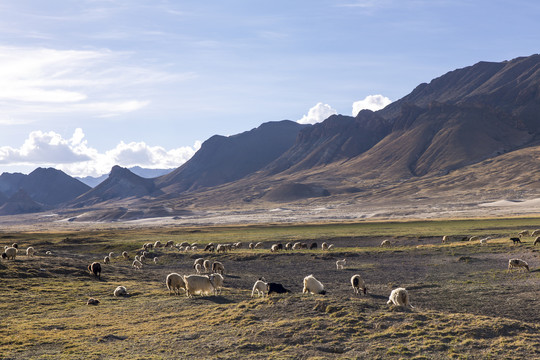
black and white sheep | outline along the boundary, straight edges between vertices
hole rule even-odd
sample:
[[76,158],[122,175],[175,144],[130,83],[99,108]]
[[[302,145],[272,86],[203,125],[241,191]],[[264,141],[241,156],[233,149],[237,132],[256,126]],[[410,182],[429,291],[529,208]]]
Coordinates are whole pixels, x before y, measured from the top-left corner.
[[89,272],[99,279],[100,279],[101,271],[101,264],[98,262],[93,262],[92,264],[88,265],[88,268]]
[[2,255],[2,258],[10,260],[9,259],[15,260],[18,250],[14,247],[7,247]]
[[327,293],[326,292],[322,283],[316,279],[313,275],[309,275],[304,278],[303,283],[303,293],[319,294],[323,295]]
[[535,245],[540,244],[540,237],[537,237],[534,242],[533,245],[533,246],[537,246]]
[[387,240],[383,240],[380,245],[380,247],[390,247],[391,245],[390,241],[386,239]]
[[525,269],[528,271],[530,271],[528,263],[525,261],[520,259],[514,258],[515,259],[510,259],[508,265],[508,271],[514,268]]
[[356,274],[351,277],[351,283],[354,293],[358,295],[360,291],[361,289],[364,295],[367,293],[367,289],[364,281],[362,278],[359,274]]

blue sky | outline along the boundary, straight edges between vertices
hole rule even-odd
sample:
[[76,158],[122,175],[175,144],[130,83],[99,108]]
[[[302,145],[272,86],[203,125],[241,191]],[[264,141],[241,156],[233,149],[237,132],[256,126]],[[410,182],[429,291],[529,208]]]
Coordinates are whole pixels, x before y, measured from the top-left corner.
[[482,61],[501,61],[540,52],[540,5],[537,1],[355,0],[245,1],[75,0],[5,0],[0,3],[0,172],[30,171],[39,166],[53,166],[75,176],[96,175],[108,172],[113,164],[157,168],[179,166],[193,155],[203,141],[215,134],[229,135],[252,129],[264,122],[286,119],[314,123],[333,113],[351,114],[361,108],[396,100],[410,92],[417,85],[452,70]]

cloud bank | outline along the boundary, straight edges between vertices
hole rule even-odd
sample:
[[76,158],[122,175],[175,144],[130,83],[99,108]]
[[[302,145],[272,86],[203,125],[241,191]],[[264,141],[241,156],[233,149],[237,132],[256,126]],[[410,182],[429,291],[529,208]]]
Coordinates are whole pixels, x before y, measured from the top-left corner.
[[320,102],[311,108],[310,108],[307,115],[304,115],[300,120],[296,121],[301,124],[313,124],[321,122],[328,118],[329,116],[337,114],[337,110],[333,109],[330,105]]
[[168,150],[160,146],[151,146],[143,142],[134,142],[126,143],[122,141],[114,148],[101,153],[94,148],[90,147],[81,128],[77,128],[70,139],[65,139],[59,134],[52,131],[48,132],[36,131],[31,132],[21,147],[17,148],[6,146],[0,147],[0,164],[13,165],[48,166],[57,168],[73,176],[97,176],[108,173],[115,164],[125,167],[139,166],[147,168],[161,169],[178,167],[190,159],[201,146],[201,142],[197,141],[192,147],[186,146]]
[[376,111],[381,109],[389,105],[392,101],[388,98],[382,95],[369,95],[362,100],[354,102],[352,106],[352,116],[355,116],[362,110],[368,109],[366,110]]

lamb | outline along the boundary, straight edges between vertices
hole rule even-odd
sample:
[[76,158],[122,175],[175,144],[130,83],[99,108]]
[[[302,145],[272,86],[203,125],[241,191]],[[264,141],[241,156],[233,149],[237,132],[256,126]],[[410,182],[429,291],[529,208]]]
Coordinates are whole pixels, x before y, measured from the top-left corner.
[[251,297],[255,297],[254,296],[256,292],[258,296],[262,296],[263,297],[269,293],[269,287],[268,283],[265,282],[259,279],[259,280],[256,281],[253,287]]
[[110,263],[110,257],[109,256],[105,256],[104,259],[104,263],[106,264]]
[[274,292],[279,294],[284,293],[290,293],[291,291],[285,288],[284,287],[282,284],[278,283],[274,283],[270,282],[269,284],[268,282],[268,295],[269,295]]
[[178,296],[180,292],[180,288],[186,290],[186,286],[183,277],[177,273],[170,273],[166,278],[166,284],[169,291],[169,294],[172,295],[172,292]]
[[126,288],[123,286],[119,286],[114,290],[113,295],[116,297],[125,296],[129,296],[129,295]]
[[100,279],[101,269],[101,264],[98,262],[93,262],[92,264],[88,265],[88,269],[90,273],[92,273],[99,279]]
[[15,260],[16,255],[18,251],[17,248],[13,247],[7,247],[4,253],[2,253],[2,258],[9,260],[10,259]]
[[215,288],[213,282],[213,277],[211,278],[205,275],[191,275],[183,277],[185,283],[186,289],[186,297],[192,297],[196,294],[206,295],[210,293],[213,293]]
[[134,260],[132,264],[132,267],[136,269],[142,269],[143,265],[139,260]]
[[33,257],[35,253],[35,249],[34,248],[30,246],[31,247],[28,247],[26,251],[26,255],[29,257]]
[[396,306],[413,308],[414,307],[410,304],[408,291],[404,288],[399,288],[393,289],[389,297],[387,304],[393,304]]
[[391,246],[391,245],[390,241],[386,239],[387,240],[383,240],[380,245],[380,247],[387,247]]
[[322,283],[316,279],[313,275],[308,275],[310,276],[305,277],[303,281],[303,293],[320,294],[325,296],[326,292]]
[[211,261],[209,260],[204,260],[203,265],[204,271],[207,273],[209,273],[211,269]]
[[366,295],[367,291],[364,280],[362,278],[359,274],[356,274],[351,277],[351,284],[353,288],[354,293],[358,295],[359,294],[359,290],[362,289],[364,295]]
[[222,275],[218,273],[216,273],[209,276],[214,286],[214,295],[219,294],[217,293],[221,294],[221,290],[224,284],[224,279]]
[[522,268],[528,270],[526,271],[530,271],[528,263],[523,260],[515,258],[514,259],[510,259],[508,265],[508,271],[512,269],[513,268]]
[[127,260],[129,260],[129,256],[127,252],[128,251],[123,251],[122,253],[122,257]]
[[537,237],[534,242],[533,245],[533,246],[537,246],[535,245],[540,244],[540,237]]
[[214,273],[218,273],[223,275],[224,271],[224,266],[221,262],[215,261],[212,265],[212,272]]
[[513,241],[513,244],[516,245],[519,243],[521,243],[521,242],[520,238],[516,237],[511,237],[510,240]]
[[196,263],[198,264],[195,264],[195,269],[198,275],[199,274],[202,272],[202,267],[200,263]]
[[529,236],[529,231],[527,230],[522,230],[524,231],[520,231],[518,234],[519,237],[528,236]]
[[344,267],[346,264],[346,259],[340,259],[342,260],[337,260],[336,263],[337,270],[344,269]]

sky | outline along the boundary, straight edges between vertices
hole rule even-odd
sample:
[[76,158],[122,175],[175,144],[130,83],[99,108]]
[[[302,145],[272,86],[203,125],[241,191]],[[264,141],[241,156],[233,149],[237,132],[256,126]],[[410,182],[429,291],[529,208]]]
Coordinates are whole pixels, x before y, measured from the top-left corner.
[[333,114],[354,115],[363,108],[377,110],[411,92],[416,86],[453,70],[482,61],[503,61],[540,52],[540,3],[536,0],[465,0],[193,0],[2,0],[0,4],[0,172],[29,172],[38,167],[54,167],[74,176],[97,176],[109,172],[112,166],[159,168],[176,168],[189,159],[205,140],[216,134],[227,136],[250,130],[268,121],[289,120],[313,124]]

